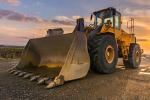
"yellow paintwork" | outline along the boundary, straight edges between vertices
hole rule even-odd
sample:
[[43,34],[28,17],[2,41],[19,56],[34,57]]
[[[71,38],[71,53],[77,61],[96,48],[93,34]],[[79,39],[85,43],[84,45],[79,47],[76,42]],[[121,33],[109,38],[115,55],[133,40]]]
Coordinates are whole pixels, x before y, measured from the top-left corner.
[[118,45],[118,47],[120,47],[122,51],[121,50],[124,59],[127,59],[128,56],[130,43],[135,43],[136,42],[134,34],[129,34],[123,30],[121,28],[121,30],[114,28],[113,28],[111,24],[107,25],[105,23],[102,27],[101,32],[100,30],[99,34],[111,33],[114,34],[116,41]]

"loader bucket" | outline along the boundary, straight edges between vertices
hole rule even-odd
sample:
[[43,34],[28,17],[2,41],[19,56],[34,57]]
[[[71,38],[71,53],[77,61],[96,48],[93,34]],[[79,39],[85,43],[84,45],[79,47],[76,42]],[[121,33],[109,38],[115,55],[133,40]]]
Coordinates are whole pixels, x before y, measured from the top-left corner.
[[[50,79],[54,80],[49,82],[47,88],[51,88],[56,86],[61,85],[66,81],[68,81],[81,78],[85,76],[88,72],[90,65],[90,61],[87,48],[87,39],[86,35],[82,32],[77,31],[77,28],[80,27],[78,23],[73,33],[46,37],[34,39],[29,40],[23,52],[21,59],[19,63],[16,67],[16,70],[19,70],[18,73],[16,71],[12,72],[12,73],[16,72],[15,75],[21,76],[21,74],[25,78],[31,77],[30,78],[31,80],[35,80],[42,79],[42,77],[45,79]],[[24,75],[22,74],[25,73]],[[49,78],[44,78],[47,77]]]

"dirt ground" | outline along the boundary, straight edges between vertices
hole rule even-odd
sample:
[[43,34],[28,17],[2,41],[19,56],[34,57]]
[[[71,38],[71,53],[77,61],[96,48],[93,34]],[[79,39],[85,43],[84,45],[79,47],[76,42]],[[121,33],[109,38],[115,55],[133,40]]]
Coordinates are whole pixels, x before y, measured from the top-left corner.
[[16,76],[14,76],[8,73],[7,70],[8,69],[16,65],[18,61],[14,60],[10,61],[0,61],[0,100],[150,100],[150,56],[145,55],[142,59],[142,63],[139,69],[125,69],[121,66],[117,66],[117,69],[115,73],[111,74],[104,75],[95,73],[91,71],[88,74],[85,78],[68,82],[62,86],[57,87],[53,89],[47,90],[46,91],[45,86],[39,86],[34,82],[29,82],[29,81]]

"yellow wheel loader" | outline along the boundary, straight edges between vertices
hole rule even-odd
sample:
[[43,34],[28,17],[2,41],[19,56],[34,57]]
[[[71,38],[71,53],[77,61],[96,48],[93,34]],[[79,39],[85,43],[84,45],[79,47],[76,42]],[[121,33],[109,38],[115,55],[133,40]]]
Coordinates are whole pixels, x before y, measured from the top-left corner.
[[134,33],[126,33],[121,27],[121,15],[115,8],[109,7],[109,8],[98,11],[92,13],[91,19],[94,19],[94,23],[88,26],[84,26],[84,18],[77,19],[77,24],[73,32],[68,34],[63,34],[63,29],[53,29],[55,30],[49,29],[47,37],[38,38],[29,40],[24,50],[20,61],[18,65],[8,71],[10,73],[26,79],[30,79],[30,81],[36,81],[40,84],[47,84],[47,88],[52,88],[64,84],[64,82],[73,80],[85,77],[90,69],[90,68],[94,71],[100,73],[104,73],[108,74],[114,72],[117,62],[118,58],[123,58],[123,61],[126,68],[138,68],[140,64],[142,51],[140,47],[136,42],[136,38]]

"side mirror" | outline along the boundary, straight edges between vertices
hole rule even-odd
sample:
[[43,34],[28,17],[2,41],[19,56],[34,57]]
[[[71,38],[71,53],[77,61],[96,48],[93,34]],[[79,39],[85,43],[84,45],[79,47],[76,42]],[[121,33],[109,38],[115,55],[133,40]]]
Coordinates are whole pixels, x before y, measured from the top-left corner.
[[90,20],[94,19],[93,18],[93,14],[91,14]]

